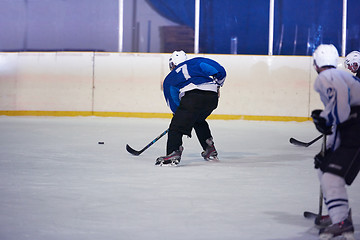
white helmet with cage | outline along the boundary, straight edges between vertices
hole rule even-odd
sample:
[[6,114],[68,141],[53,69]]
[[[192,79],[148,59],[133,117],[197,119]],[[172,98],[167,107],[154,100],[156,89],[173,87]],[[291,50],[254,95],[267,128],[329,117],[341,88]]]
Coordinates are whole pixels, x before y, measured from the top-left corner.
[[352,51],[347,55],[345,60],[344,62],[345,68],[349,69],[351,72],[356,73],[358,71],[360,64],[360,52],[356,51]]
[[314,62],[319,68],[327,66],[330,66],[337,67],[337,64],[339,56],[338,52],[336,48],[333,44],[322,44],[317,47],[318,48],[314,51],[313,56]]
[[169,60],[169,66],[170,70],[174,69],[175,67],[186,60],[187,60],[187,56],[185,52],[182,50],[178,51],[174,51],[171,56]]

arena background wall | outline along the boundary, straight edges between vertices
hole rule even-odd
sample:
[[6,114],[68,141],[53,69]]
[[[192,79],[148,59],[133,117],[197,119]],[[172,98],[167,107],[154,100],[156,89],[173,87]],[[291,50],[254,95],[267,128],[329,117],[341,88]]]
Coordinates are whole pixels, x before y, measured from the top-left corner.
[[[165,102],[162,91],[162,81],[169,72],[168,63],[169,54],[129,53],[85,52],[13,52],[11,53],[0,53],[0,115],[82,116],[137,117],[171,118],[171,113]],[[313,83],[317,75],[312,65],[312,58],[307,56],[270,56],[238,55],[200,55],[196,56],[208,57],[217,61],[224,66],[228,74],[224,86],[221,90],[219,106],[210,118],[217,119],[234,119],[288,121],[308,121],[312,109],[322,108],[319,96],[313,89]],[[343,59],[339,59],[339,67],[343,68],[342,63]],[[189,54],[190,59],[195,55]]]

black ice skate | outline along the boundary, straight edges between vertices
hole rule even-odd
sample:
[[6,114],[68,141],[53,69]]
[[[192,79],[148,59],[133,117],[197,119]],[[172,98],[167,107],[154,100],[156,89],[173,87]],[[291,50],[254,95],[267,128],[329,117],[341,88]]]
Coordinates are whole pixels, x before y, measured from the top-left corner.
[[325,228],[331,225],[332,224],[331,219],[329,215],[324,215],[319,218],[317,217],[314,222],[317,227],[321,229],[321,228]]
[[207,161],[219,161],[218,157],[217,156],[218,154],[215,148],[214,143],[212,139],[213,138],[210,138],[206,140],[206,142],[208,146],[201,154],[202,157]]
[[180,145],[179,150],[174,151],[170,154],[166,156],[158,157],[156,160],[156,161],[155,165],[164,166],[175,166],[179,164],[181,159],[181,156],[183,149],[182,145],[181,147]]
[[319,239],[322,240],[329,240],[334,238],[338,236],[342,236],[342,239],[349,240],[355,240],[354,235],[354,228],[352,223],[351,212],[350,210],[348,216],[346,219],[339,223],[333,224],[325,228],[320,230],[319,235]]

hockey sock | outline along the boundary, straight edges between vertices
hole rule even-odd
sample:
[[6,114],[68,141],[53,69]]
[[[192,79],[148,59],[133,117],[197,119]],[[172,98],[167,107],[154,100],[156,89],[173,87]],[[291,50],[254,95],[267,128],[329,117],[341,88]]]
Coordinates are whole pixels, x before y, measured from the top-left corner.
[[324,173],[321,178],[321,182],[322,190],[324,195],[325,203],[327,207],[329,215],[333,223],[337,223],[342,221],[347,218],[349,206],[348,202],[348,198],[345,186],[345,181],[342,177],[335,175],[331,173]]

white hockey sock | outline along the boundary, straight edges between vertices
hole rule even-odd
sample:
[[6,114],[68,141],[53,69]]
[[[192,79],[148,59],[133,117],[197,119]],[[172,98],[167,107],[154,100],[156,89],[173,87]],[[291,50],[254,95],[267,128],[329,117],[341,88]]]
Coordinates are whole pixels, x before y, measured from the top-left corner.
[[345,180],[339,176],[335,175],[331,173],[324,173],[321,177],[320,182],[321,180],[321,184],[322,190],[324,195],[325,203],[327,207],[329,215],[333,223],[337,223],[342,221],[347,218],[349,206],[347,192],[345,186]]

